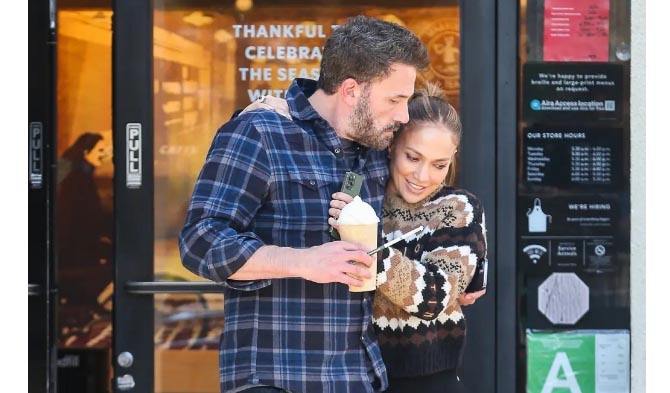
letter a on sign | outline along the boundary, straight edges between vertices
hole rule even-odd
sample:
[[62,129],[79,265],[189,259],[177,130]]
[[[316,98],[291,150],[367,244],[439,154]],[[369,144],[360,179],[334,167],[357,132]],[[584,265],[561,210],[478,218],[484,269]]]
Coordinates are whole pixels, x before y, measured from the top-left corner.
[[[573,369],[565,352],[557,352],[542,389],[542,393],[552,393],[554,389],[561,388],[569,389],[570,393],[582,393],[575,376]],[[559,378],[561,371],[565,378],[563,379]]]

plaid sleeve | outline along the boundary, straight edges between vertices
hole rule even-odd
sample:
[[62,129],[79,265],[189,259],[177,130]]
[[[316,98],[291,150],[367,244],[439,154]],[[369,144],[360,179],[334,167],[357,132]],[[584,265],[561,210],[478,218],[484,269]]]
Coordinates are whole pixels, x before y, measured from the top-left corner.
[[238,281],[229,279],[264,243],[249,227],[269,188],[270,169],[269,160],[262,141],[262,136],[253,125],[246,121],[234,120],[223,126],[216,134],[196,183],[190,203],[185,224],[180,233],[179,242],[183,265],[195,274],[235,289],[253,290],[269,285],[270,281]]

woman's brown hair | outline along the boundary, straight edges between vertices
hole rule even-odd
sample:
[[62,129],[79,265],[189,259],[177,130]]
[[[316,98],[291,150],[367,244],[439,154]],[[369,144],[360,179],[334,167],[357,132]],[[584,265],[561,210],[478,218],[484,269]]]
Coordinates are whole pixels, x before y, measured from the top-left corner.
[[[462,127],[460,117],[455,109],[448,101],[443,91],[439,85],[431,82],[426,81],[423,87],[416,90],[408,103],[409,121],[400,128],[395,138],[396,138],[405,130],[410,130],[425,125],[432,124],[445,127],[455,138],[457,148],[460,143],[462,131]],[[450,163],[447,175],[444,181],[445,185],[453,185],[456,175],[456,156]]]

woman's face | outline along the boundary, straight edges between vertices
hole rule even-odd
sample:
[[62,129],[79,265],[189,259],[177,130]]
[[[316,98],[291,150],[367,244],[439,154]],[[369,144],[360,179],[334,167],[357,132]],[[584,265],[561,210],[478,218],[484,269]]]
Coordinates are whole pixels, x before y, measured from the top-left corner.
[[441,125],[431,124],[425,124],[403,131],[390,147],[390,174],[389,191],[401,196],[407,203],[415,203],[424,199],[440,187],[448,172],[449,167],[457,149],[457,143],[453,132]]
[[103,140],[99,140],[96,144],[91,150],[85,151],[84,156],[85,160],[89,163],[94,167],[100,167],[105,159],[108,157],[108,149],[103,142]]

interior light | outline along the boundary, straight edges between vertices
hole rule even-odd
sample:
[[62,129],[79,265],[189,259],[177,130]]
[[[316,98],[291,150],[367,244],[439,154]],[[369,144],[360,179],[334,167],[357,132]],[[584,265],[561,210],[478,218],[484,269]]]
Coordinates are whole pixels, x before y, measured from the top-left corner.
[[223,29],[218,29],[214,34],[214,39],[219,43],[226,43],[232,40],[233,40],[233,35],[227,31]]
[[195,11],[183,17],[183,21],[187,23],[197,27],[201,27],[212,23],[214,19],[212,16],[204,14],[202,11]]
[[253,9],[253,0],[236,0],[235,2],[235,6],[237,10],[242,12],[249,11],[252,7]]

